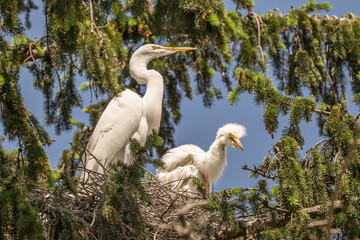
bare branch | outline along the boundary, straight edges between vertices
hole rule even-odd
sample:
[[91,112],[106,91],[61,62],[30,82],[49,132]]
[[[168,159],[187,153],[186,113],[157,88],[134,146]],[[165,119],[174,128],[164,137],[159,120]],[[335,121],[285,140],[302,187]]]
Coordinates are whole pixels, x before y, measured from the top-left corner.
[[90,21],[91,33],[95,33],[94,30],[95,23],[94,22],[93,13],[93,9],[92,0],[89,0],[89,5],[90,17]]
[[314,221],[308,224],[307,227],[311,228],[314,227],[323,226],[328,224],[328,219],[326,219],[322,220]]
[[252,169],[250,168],[246,165],[245,164],[242,168],[242,169],[251,171],[252,172],[256,173],[266,178],[275,180],[277,177],[278,176],[273,176],[266,174],[266,171],[264,169],[258,168],[254,165],[254,168]]
[[253,12],[248,13],[252,15],[253,15],[256,21],[257,25],[258,41],[258,46],[257,46],[260,52],[261,57],[263,62],[264,65],[265,63],[265,59],[263,51],[261,45],[261,26],[260,21],[262,24],[262,21],[261,16],[260,16],[257,14]]
[[150,19],[153,19],[153,10],[152,1],[150,0],[146,0],[145,3],[146,11]]
[[317,109],[314,110],[314,111],[319,114],[326,115],[324,116],[329,116],[331,113],[332,112]]
[[360,112],[356,115],[355,119],[355,123],[360,117]]

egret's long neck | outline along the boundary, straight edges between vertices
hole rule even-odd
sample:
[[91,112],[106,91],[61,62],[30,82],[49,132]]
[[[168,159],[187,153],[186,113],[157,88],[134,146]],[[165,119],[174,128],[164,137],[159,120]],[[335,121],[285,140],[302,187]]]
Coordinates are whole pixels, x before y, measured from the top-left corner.
[[144,94],[143,99],[146,109],[146,113],[148,124],[148,133],[152,132],[152,128],[153,129],[159,130],[161,118],[162,109],[163,93],[164,88],[163,79],[161,75],[157,72],[154,70],[149,70],[151,78],[147,81],[145,96]]
[[161,116],[162,110],[163,90],[164,88],[163,83],[163,79],[160,73],[154,70],[148,70],[147,67],[148,63],[152,60],[152,57],[147,57],[139,55],[135,52],[130,61],[130,73],[133,78],[140,84],[146,84],[146,91],[143,97],[143,101],[145,105],[147,122],[148,124],[148,133],[151,133],[153,128],[154,129],[158,130],[160,126]]
[[210,183],[216,182],[220,177],[225,167],[227,162],[226,159],[226,145],[221,142],[219,138],[216,138],[215,140],[210,147],[206,154],[208,161],[204,162],[204,166],[203,166],[206,171],[209,184]]
[[135,53],[130,60],[130,75],[139,83],[145,83],[148,81],[149,77],[150,74],[148,69],[147,68],[147,64],[150,62],[146,59],[143,59],[141,58]]

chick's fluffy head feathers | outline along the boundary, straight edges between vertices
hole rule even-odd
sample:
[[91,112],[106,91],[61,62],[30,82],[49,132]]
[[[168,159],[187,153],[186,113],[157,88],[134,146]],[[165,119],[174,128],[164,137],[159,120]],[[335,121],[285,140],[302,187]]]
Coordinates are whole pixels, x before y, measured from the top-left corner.
[[229,123],[218,129],[217,136],[217,138],[223,136],[231,134],[238,138],[240,138],[244,136],[246,136],[246,128],[243,126],[239,124],[233,123]]

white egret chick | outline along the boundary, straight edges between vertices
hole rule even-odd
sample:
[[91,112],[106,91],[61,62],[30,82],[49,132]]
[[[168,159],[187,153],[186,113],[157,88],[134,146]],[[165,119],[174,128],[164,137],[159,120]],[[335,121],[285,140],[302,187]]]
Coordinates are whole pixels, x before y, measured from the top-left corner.
[[247,134],[244,126],[233,123],[229,123],[218,129],[215,140],[212,144],[207,152],[204,151],[196,145],[188,144],[171,149],[163,155],[162,159],[165,164],[165,169],[157,169],[156,177],[163,183],[170,183],[175,190],[182,191],[197,192],[196,186],[191,181],[192,178],[198,178],[211,192],[211,184],[217,181],[222,174],[227,163],[226,152],[226,147],[229,146],[243,150],[243,147],[239,139]]
[[[127,89],[114,97],[107,106],[100,118],[93,132],[90,140],[87,146],[87,152],[82,159],[85,165],[85,168],[99,173],[103,173],[103,169],[98,162],[99,161],[107,170],[110,163],[115,163],[118,161],[122,161],[127,164],[132,163],[129,146],[130,139],[137,139],[141,144],[145,143],[147,137],[154,129],[158,130],[160,126],[162,107],[164,83],[160,73],[151,69],[147,69],[147,66],[150,61],[156,58],[172,54],[181,51],[195,50],[197,48],[185,47],[165,47],[152,44],[148,44],[141,47],[134,52],[130,60],[130,75],[140,84],[146,84],[146,91],[143,98],[135,92]],[[82,173],[82,177],[87,178],[87,174]]]

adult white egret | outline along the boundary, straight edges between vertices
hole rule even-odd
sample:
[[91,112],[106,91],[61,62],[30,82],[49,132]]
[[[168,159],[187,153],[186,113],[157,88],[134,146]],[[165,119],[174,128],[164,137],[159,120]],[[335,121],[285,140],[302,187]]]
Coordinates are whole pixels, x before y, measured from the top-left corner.
[[[102,114],[93,132],[87,148],[90,154],[84,154],[83,162],[85,162],[85,168],[99,173],[103,173],[103,169],[96,160],[100,161],[106,168],[112,163],[120,160],[127,164],[131,163],[131,158],[129,144],[131,138],[136,139],[142,144],[144,144],[147,136],[152,132],[152,129],[159,129],[161,119],[163,95],[163,79],[160,73],[154,70],[148,70],[147,65],[152,59],[172,54],[181,51],[195,50],[197,48],[185,47],[166,47],[152,44],[148,44],[141,47],[135,51],[130,60],[130,75],[140,84],[146,84],[146,91],[143,97],[128,89],[115,96],[110,102]],[[87,174],[81,176],[86,178]]]
[[204,151],[196,145],[188,144],[171,149],[163,155],[162,159],[165,164],[165,168],[157,170],[156,176],[162,183],[171,183],[174,189],[181,191],[197,192],[196,186],[192,183],[191,178],[199,178],[202,183],[211,191],[211,184],[217,181],[220,177],[227,163],[226,154],[226,147],[231,146],[243,150],[243,147],[239,139],[247,134],[244,126],[233,123],[229,123],[218,129],[215,140],[211,145],[207,152]]

